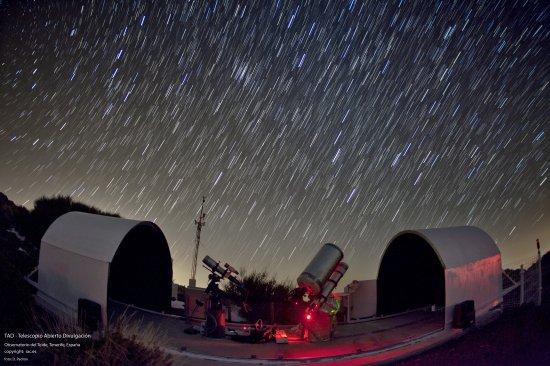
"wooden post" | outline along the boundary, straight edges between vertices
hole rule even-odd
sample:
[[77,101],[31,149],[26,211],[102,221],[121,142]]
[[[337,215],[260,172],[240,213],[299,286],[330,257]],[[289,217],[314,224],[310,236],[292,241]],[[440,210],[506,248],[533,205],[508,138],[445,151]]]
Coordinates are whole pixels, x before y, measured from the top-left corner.
[[523,264],[520,267],[520,300],[519,304],[521,307],[524,303],[525,297],[525,272]]
[[538,265],[538,291],[537,306],[540,306],[542,302],[542,265],[541,261],[540,244],[538,237],[536,240],[538,256],[538,261],[537,259]]

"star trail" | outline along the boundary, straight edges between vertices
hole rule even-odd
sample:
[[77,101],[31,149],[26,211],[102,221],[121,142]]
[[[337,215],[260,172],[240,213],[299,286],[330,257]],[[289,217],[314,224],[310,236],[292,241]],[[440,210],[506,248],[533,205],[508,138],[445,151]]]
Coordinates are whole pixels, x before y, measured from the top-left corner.
[[[41,2],[0,2],[0,189],[16,202],[30,206],[38,196],[63,194],[126,217],[154,220],[167,235],[174,260],[175,280],[186,285],[192,261],[194,221],[205,194],[207,215],[199,258],[207,254],[241,268],[266,269],[280,278],[294,280],[323,242],[334,242],[344,250],[350,269],[343,282],[375,276],[384,245],[401,229],[475,224],[491,234],[502,250],[504,265],[534,255],[534,238],[540,237],[544,248],[550,245],[549,155],[550,97],[550,5],[543,1],[437,1],[364,2],[351,0],[327,2],[291,1]],[[198,270],[198,283],[205,284],[206,271]]]

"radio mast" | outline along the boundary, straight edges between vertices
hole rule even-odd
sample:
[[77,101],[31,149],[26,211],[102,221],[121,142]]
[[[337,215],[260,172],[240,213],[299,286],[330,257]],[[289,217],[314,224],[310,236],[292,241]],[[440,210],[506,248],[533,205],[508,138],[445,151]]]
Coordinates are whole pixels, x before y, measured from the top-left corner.
[[197,227],[196,232],[196,236],[194,254],[191,273],[191,277],[189,280],[189,288],[196,288],[196,279],[195,279],[197,263],[199,246],[200,246],[200,237],[202,228],[205,224],[205,221],[204,221],[206,214],[204,211],[205,195],[202,198],[201,210],[197,220],[194,220],[194,222]]

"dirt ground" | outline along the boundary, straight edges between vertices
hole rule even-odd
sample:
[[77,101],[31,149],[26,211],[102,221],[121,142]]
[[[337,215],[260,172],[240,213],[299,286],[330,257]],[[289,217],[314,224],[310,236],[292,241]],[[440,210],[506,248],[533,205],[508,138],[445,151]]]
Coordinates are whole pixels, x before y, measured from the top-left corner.
[[444,365],[550,365],[550,304],[546,304],[539,308],[526,307],[504,315],[496,321],[478,329],[472,329],[469,333],[462,337],[421,354],[395,364],[399,366]]
[[125,314],[131,316],[137,327],[144,332],[148,329],[154,328],[159,330],[158,342],[161,346],[174,351],[183,350],[190,353],[220,357],[250,359],[253,355],[259,359],[276,359],[280,357],[286,360],[294,360],[308,358],[330,357],[354,354],[359,350],[363,352],[381,349],[442,330],[444,322],[444,314],[422,311],[412,312],[398,316],[373,321],[337,326],[335,337],[331,342],[310,343],[295,339],[290,339],[289,344],[276,344],[272,342],[260,344],[245,344],[226,339],[219,339],[207,338],[200,335],[193,335],[185,334],[184,329],[190,326],[181,319],[175,319],[153,314],[135,309],[127,310],[119,304],[110,303],[111,316],[115,317],[119,314]]

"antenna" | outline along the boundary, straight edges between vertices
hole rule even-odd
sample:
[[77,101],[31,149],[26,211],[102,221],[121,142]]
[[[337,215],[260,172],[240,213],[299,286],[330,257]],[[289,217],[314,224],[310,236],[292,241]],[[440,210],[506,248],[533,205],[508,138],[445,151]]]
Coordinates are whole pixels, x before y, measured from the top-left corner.
[[200,237],[202,228],[205,224],[204,220],[206,216],[204,212],[205,195],[202,198],[201,210],[197,220],[194,220],[195,225],[197,226],[196,233],[195,247],[193,260],[191,273],[191,277],[189,280],[189,287],[193,288],[196,287],[196,279],[195,279],[197,264],[198,254],[200,243]]

